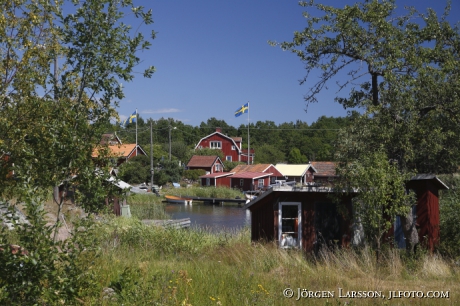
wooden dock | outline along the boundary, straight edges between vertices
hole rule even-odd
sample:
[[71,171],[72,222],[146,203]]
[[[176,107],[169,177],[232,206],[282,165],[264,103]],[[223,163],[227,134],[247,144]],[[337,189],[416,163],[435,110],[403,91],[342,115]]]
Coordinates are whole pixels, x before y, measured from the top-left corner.
[[233,203],[244,204],[246,203],[246,199],[235,199],[217,198],[209,198],[201,197],[187,196],[187,198],[189,198],[193,200],[194,201],[201,201],[206,203],[215,204],[219,204],[225,202]]
[[143,223],[147,225],[151,225],[165,227],[165,228],[169,227],[176,228],[189,228],[191,224],[190,218],[184,218],[184,219],[164,220],[142,220]]

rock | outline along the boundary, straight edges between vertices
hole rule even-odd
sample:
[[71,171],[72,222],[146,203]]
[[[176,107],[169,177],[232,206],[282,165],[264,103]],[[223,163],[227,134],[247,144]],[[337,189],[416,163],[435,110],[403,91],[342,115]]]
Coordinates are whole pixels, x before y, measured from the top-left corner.
[[8,203],[0,203],[0,221],[2,226],[6,227],[10,230],[15,229],[13,228],[17,225],[26,224],[30,224],[25,215],[15,206],[10,207]]

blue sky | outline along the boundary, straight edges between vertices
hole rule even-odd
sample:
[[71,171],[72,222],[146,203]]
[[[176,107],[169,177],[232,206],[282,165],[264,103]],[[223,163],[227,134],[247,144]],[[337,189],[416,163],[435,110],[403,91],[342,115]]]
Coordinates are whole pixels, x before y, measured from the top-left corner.
[[[302,14],[304,8],[300,7],[297,0],[206,0],[186,1],[153,0],[136,2],[153,11],[154,25],[140,26],[142,31],[148,33],[153,29],[158,34],[149,50],[139,54],[143,61],[137,70],[142,71],[143,66],[155,65],[156,71],[151,79],[145,79],[138,75],[131,83],[123,84],[126,96],[119,104],[118,112],[122,120],[137,109],[142,118],[172,118],[193,126],[214,117],[236,127],[247,122],[247,115],[235,118],[234,111],[244,103],[250,102],[249,120],[253,123],[260,121],[273,121],[277,124],[299,120],[312,124],[319,116],[346,116],[346,110],[333,100],[338,94],[333,85],[318,96],[319,103],[310,105],[306,113],[303,97],[308,90],[308,83],[314,83],[316,77],[302,86],[298,84],[305,74],[302,62],[293,54],[269,45],[267,41],[291,41],[295,30],[301,31],[305,26],[305,20]],[[395,1],[400,8],[411,4],[424,12],[429,6],[442,15],[446,1],[419,0],[415,1]],[[342,7],[355,1],[325,0],[321,3]],[[451,21],[456,22],[455,12],[460,12],[460,1],[454,0],[452,4]],[[133,23],[134,29],[140,24]]]

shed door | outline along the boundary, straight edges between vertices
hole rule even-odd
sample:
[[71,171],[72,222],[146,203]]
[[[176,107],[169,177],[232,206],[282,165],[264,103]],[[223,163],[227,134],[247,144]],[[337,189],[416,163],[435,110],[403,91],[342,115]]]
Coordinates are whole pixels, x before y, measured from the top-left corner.
[[301,247],[301,202],[280,202],[279,205],[278,239],[280,247],[282,248]]

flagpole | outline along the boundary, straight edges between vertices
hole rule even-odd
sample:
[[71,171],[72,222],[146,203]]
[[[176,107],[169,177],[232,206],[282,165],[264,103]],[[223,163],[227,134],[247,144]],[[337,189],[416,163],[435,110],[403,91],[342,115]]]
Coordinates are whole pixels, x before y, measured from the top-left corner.
[[247,155],[248,157],[247,164],[250,165],[250,142],[249,127],[250,120],[249,119],[249,110],[250,112],[249,104],[249,100],[248,102],[248,155]]
[[138,120],[137,111],[137,107],[136,109],[136,152],[135,156],[137,156],[137,151],[138,151],[137,147],[138,143],[138,136],[137,134],[138,130],[138,126],[137,122]]

